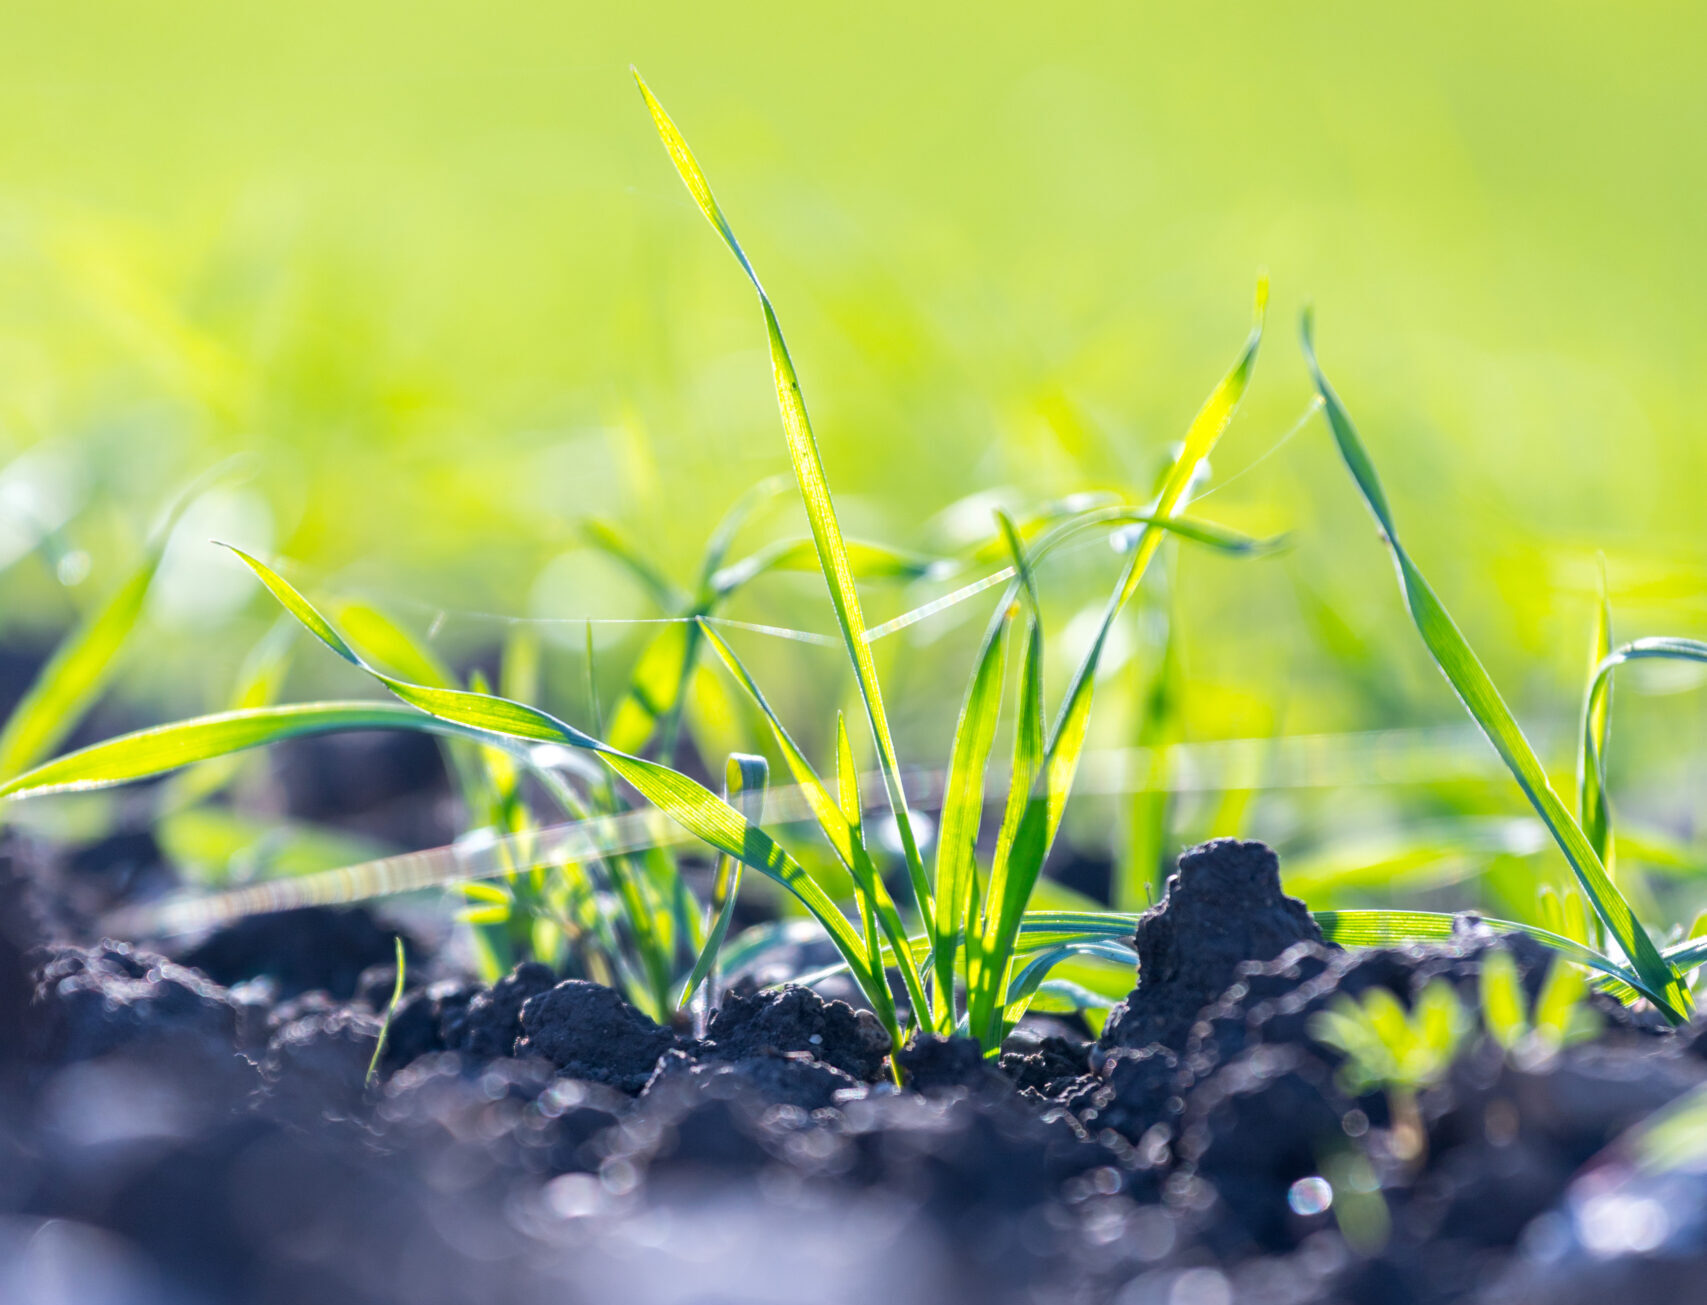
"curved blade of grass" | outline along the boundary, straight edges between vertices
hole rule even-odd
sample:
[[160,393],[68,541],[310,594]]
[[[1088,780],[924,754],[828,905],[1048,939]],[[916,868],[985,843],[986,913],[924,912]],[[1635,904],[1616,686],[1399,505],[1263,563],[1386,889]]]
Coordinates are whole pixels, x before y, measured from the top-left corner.
[[[1584,816],[1584,833],[1597,842],[1597,852],[1604,848],[1609,859],[1612,846],[1612,820],[1605,771],[1605,755],[1610,725],[1610,706],[1613,672],[1626,663],[1644,660],[1667,660],[1707,662],[1707,642],[1667,636],[1639,639],[1615,649],[1607,648],[1595,663],[1584,702],[1579,749],[1579,804]],[[1607,639],[1609,612],[1602,619],[1596,642],[1597,651]]]
[[[1375,947],[1415,941],[1445,941],[1453,937],[1460,917],[1447,913],[1372,909],[1366,910],[1322,911],[1312,913],[1327,940],[1345,947]],[[1624,983],[1654,1001],[1655,997],[1643,980],[1633,970],[1575,940],[1535,926],[1500,919],[1484,918],[1483,923],[1495,930],[1525,934],[1576,963]]]
[[877,748],[879,765],[896,825],[918,909],[926,919],[932,915],[930,887],[910,819],[898,761],[878,681],[848,551],[837,520],[818,447],[810,424],[797,375],[769,297],[718,205],[705,176],[682,135],[636,70],[634,77],[672,161],[694,200],[741,266],[759,298],[766,324],[777,396],[791,458],[812,531],[815,546]]
[[[1115,619],[1137,589],[1165,534],[1154,521],[1144,526],[1107,605],[1097,633],[1074,674],[1053,729],[1048,748],[1049,823],[1044,849],[1053,837],[1072,786],[1088,725],[1096,669]],[[1258,280],[1253,311],[1253,325],[1242,350],[1193,419],[1179,453],[1159,493],[1151,515],[1165,520],[1175,517],[1196,474],[1231,421],[1248,385],[1263,335],[1269,287],[1265,277]]]
[[840,953],[848,959],[856,974],[871,980],[874,964],[844,915],[792,857],[765,833],[696,781],[667,767],[618,751],[535,707],[497,697],[462,690],[438,689],[402,681],[362,662],[334,627],[284,579],[242,550],[233,549],[292,614],[336,653],[377,680],[402,701],[440,719],[515,738],[559,744],[595,753],[600,762],[678,824],[719,851],[731,855],[790,890],[823,926]]
[[1003,1019],[1005,1030],[1010,1031],[1017,1025],[1051,972],[1063,962],[1078,957],[1092,957],[1124,966],[1134,964],[1135,956],[1131,949],[1107,942],[1093,941],[1065,944],[1045,951],[1032,958],[1014,974],[1006,993],[1007,1002]]
[[[859,831],[827,789],[742,662],[714,628],[702,623],[703,635],[738,684],[760,710],[799,790],[833,850],[852,876],[864,910],[869,906],[900,958],[898,963],[918,1020],[927,1019],[928,1011],[921,977],[909,951],[904,946],[905,931],[897,909],[873,863]],[[875,1005],[879,999],[868,991],[866,995]],[[844,760],[838,748],[838,766]]]
[[1641,978],[1644,989],[1660,995],[1657,1004],[1673,1021],[1681,1021],[1693,1005],[1687,986],[1679,982],[1605,870],[1591,843],[1553,788],[1547,774],[1502,697],[1452,619],[1400,543],[1393,516],[1377,474],[1358,433],[1316,361],[1309,313],[1303,320],[1303,348],[1337,446],[1394,559],[1401,589],[1414,623],[1433,659],[1503,761],[1560,847],[1592,905]]
[[[714,915],[705,943],[675,1003],[677,1010],[684,1006],[701,984],[709,984],[707,1006],[714,1005],[716,996],[713,974],[732,919],[740,883],[742,861],[727,854],[720,856],[714,881],[711,905]],[[734,754],[726,763],[725,800],[731,802],[751,824],[762,824],[763,803],[769,780],[769,764],[763,757],[747,754]]]
[[386,1045],[393,1017],[404,992],[406,960],[401,936],[394,936],[396,976],[393,991],[377,1037],[375,1046],[366,1074],[365,1083],[370,1089],[377,1078],[379,1065]]
[[19,798],[108,787],[157,776],[183,767],[294,737],[364,729],[412,729],[494,743],[487,731],[424,716],[411,708],[383,702],[343,701],[264,707],[215,714],[133,732],[61,756],[0,785],[0,797]]

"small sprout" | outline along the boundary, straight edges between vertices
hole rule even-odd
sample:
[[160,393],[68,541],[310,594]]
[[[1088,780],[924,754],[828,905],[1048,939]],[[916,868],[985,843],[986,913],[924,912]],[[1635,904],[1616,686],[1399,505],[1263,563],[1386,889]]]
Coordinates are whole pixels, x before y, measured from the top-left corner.
[[1413,1093],[1436,1083],[1448,1070],[1469,1027],[1469,1018],[1453,987],[1441,978],[1424,988],[1410,1013],[1386,987],[1372,988],[1360,1001],[1345,994],[1311,1020],[1310,1033],[1317,1041],[1341,1051],[1347,1058],[1341,1073],[1344,1084],[1354,1096],[1380,1089]]
[[371,1088],[377,1080],[380,1063],[387,1041],[391,1023],[404,991],[406,968],[406,958],[401,936],[394,936],[396,976],[392,995],[382,1022],[365,1079],[365,1085]]

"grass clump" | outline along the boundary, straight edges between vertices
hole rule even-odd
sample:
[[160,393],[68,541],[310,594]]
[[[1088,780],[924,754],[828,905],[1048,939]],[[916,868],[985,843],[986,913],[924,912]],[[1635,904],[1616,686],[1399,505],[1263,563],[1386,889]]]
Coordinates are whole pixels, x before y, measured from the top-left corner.
[[[496,689],[477,676],[461,681],[378,612],[360,605],[318,606],[265,561],[232,549],[304,631],[398,700],[278,704],[245,700],[233,710],[112,739],[4,780],[0,797],[124,783],[290,737],[353,729],[404,728],[443,738],[472,828],[486,841],[459,849],[464,898],[489,973],[527,955],[578,965],[663,1021],[703,989],[713,997],[744,873],[752,870],[785,889],[821,928],[897,1046],[916,1030],[971,1036],[991,1055],[1041,992],[1069,990],[1052,976],[1066,962],[1088,957],[1129,964],[1133,912],[1035,910],[1034,896],[1084,756],[1098,676],[1112,633],[1169,537],[1234,557],[1263,553],[1264,543],[1184,515],[1195,482],[1246,393],[1263,337],[1268,286],[1258,281],[1253,326],[1233,362],[1197,413],[1151,499],[1141,505],[1103,501],[1067,505],[1020,523],[998,512],[990,539],[1004,562],[1001,590],[974,655],[949,751],[934,847],[915,825],[858,581],[942,576],[949,563],[845,538],[779,315],[681,133],[638,75],[644,101],[682,182],[752,285],[762,313],[784,439],[811,534],[728,561],[739,528],[778,486],[761,485],[735,505],[707,542],[692,585],[679,586],[615,528],[594,523],[587,539],[639,578],[669,617],[642,650],[607,723],[592,692],[582,727],[538,707],[538,648],[522,637],[507,646]],[[1611,815],[1604,774],[1612,672],[1625,662],[1658,656],[1707,662],[1707,644],[1648,639],[1614,648],[1604,602],[1582,718],[1576,814],[1567,808],[1485,670],[1405,548],[1367,449],[1316,362],[1307,318],[1304,351],[1336,446],[1391,552],[1410,615],[1429,652],[1518,783],[1572,868],[1591,929],[1519,925],[1624,997],[1644,996],[1674,1021],[1690,1012],[1689,974],[1707,958],[1702,941],[1659,947],[1610,873]],[[815,766],[724,633],[719,612],[736,591],[771,571],[811,567],[822,576],[860,701],[854,726],[838,713],[829,765]],[[712,692],[711,663],[750,701],[770,749],[846,880],[813,873],[766,825],[771,762],[744,751],[726,757],[720,793],[675,764],[677,744],[693,696]],[[1040,566],[1068,546],[1104,537],[1123,546],[1122,566],[1058,704],[1048,708]],[[1420,1027],[1388,1010],[1339,1010],[1329,1036],[1387,1057],[1379,1073],[1421,1082],[1457,1040],[1443,998],[1428,997]],[[1318,912],[1328,938],[1349,945],[1449,937],[1453,918],[1442,913],[1375,910]],[[20,771],[62,738],[66,706],[97,681],[81,652],[60,667],[56,711],[37,704],[0,757]],[[630,794],[714,851],[709,901],[693,893],[678,854]],[[1496,1038],[1559,1030],[1551,1008],[1524,1014],[1495,973],[1483,1002]],[[1159,748],[1177,736],[1178,661],[1167,653],[1142,736]],[[336,900],[436,882],[403,857],[382,878],[329,880],[324,891]],[[886,821],[869,821],[855,737],[874,753]],[[134,606],[128,589],[82,638],[104,648]],[[1134,843],[1156,848],[1166,814],[1151,803],[1135,816]],[[1005,715],[1011,741],[1006,759],[995,756]],[[878,836],[893,829],[898,874]],[[1007,771],[1006,793],[991,791],[994,769]]]

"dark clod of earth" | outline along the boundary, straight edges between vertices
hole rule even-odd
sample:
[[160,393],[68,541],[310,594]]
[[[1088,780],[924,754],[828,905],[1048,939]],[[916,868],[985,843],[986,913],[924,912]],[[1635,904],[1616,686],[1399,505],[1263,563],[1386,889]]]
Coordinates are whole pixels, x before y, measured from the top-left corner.
[[[1092,1044],[1057,1022],[1027,1020],[995,1061],[965,1039],[924,1036],[897,1050],[870,1014],[797,985],[727,996],[699,1040],[657,1025],[611,990],[528,963],[489,987],[425,970],[396,1010],[375,1084],[365,1080],[391,986],[391,933],[365,912],[306,911],[239,922],[169,959],[138,944],[42,937],[8,875],[0,910],[0,1303],[103,1305],[433,1305],[440,1302],[1100,1302],[1176,1305],[1471,1301],[1557,1305],[1660,1294],[1696,1300],[1707,1274],[1707,1175],[1644,1179],[1607,1164],[1607,1149],[1628,1127],[1707,1080],[1707,1035],[1654,1030],[1609,1004],[1595,1040],[1528,1060],[1478,1041],[1414,1101],[1415,1144],[1404,1155],[1380,1141],[1397,1127],[1386,1094],[1349,1095],[1337,1051],[1314,1040],[1312,1017],[1339,997],[1385,988],[1405,1004],[1438,979],[1473,999],[1484,958],[1505,949],[1532,993],[1544,981],[1549,952],[1471,920],[1447,942],[1350,952],[1326,943],[1303,904],[1282,894],[1276,856],[1261,844],[1220,840],[1189,851],[1137,930],[1138,984]],[[1334,1205],[1324,1173],[1346,1155],[1365,1155],[1369,1179]]]

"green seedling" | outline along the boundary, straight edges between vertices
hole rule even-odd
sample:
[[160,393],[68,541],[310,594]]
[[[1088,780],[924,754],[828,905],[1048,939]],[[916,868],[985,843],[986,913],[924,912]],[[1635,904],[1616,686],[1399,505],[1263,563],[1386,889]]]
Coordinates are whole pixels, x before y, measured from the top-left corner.
[[1593,1008],[1584,1002],[1590,988],[1580,969],[1561,961],[1552,964],[1531,1009],[1527,1003],[1516,961],[1510,952],[1502,948],[1490,951],[1482,960],[1479,978],[1480,1019],[1486,1034],[1505,1050],[1544,1058],[1567,1046],[1592,1039],[1598,1034],[1601,1022]]
[[[1692,952],[1663,954],[1609,874],[1603,858],[1609,846],[1611,821],[1606,802],[1603,753],[1609,713],[1608,694],[1612,670],[1628,661],[1651,657],[1707,661],[1707,645],[1684,639],[1638,640],[1598,659],[1585,700],[1581,740],[1579,816],[1574,816],[1557,794],[1541,762],[1474,652],[1404,547],[1379,477],[1355,426],[1316,361],[1309,313],[1303,320],[1303,346],[1335,443],[1393,558],[1401,590],[1415,626],[1430,655],[1517,782],[1563,854],[1607,938],[1606,966],[1629,988],[1641,993],[1675,1024],[1685,1021],[1694,1006],[1687,976],[1702,960]],[[1609,618],[1602,600],[1603,631],[1595,639],[1596,652],[1609,640]]]
[[403,995],[405,986],[406,960],[402,939],[398,935],[394,939],[396,972],[393,990],[385,1012],[366,1074],[365,1083],[370,1089],[376,1080],[394,1015]]
[[[928,869],[916,836],[859,594],[796,370],[773,305],[688,144],[638,73],[635,78],[682,182],[748,278],[762,311],[786,441],[834,614],[853,669],[905,869],[910,914],[924,925],[924,953],[918,956],[858,824],[849,819],[850,794],[833,799],[728,645],[707,631],[730,671],[764,712],[776,742],[829,842],[853,879],[864,935],[836,939],[849,968],[897,1042],[902,1035],[885,975],[886,959],[898,968],[916,1026],[942,1032],[967,1031],[992,1055],[1052,966],[1074,955],[1107,951],[1102,939],[1075,938],[1021,960],[1020,936],[1027,905],[1059,825],[1086,737],[1096,671],[1114,621],[1131,599],[1169,529],[1193,539],[1217,533],[1176,518],[1190,484],[1237,409],[1254,365],[1266,300],[1266,283],[1259,284],[1255,327],[1232,369],[1203,405],[1149,510],[1095,509],[1061,523],[1027,546],[1004,517],[1000,523],[1015,573],[986,632],[967,691],[951,753],[935,866]],[[1095,527],[1126,529],[1138,528],[1090,648],[1075,671],[1055,722],[1046,725],[1043,701],[1043,634],[1034,570],[1044,555],[1066,538]],[[994,851],[979,892],[975,847],[984,806],[984,778],[1001,706],[1004,664],[1012,626],[1023,619],[1024,639],[1009,790]]]
[[1341,1052],[1347,1058],[1340,1072],[1342,1084],[1355,1097],[1377,1090],[1412,1095],[1439,1082],[1451,1066],[1471,1025],[1471,1018],[1450,983],[1440,978],[1426,985],[1409,1011],[1388,988],[1375,986],[1358,999],[1344,994],[1310,1020],[1311,1037]]

